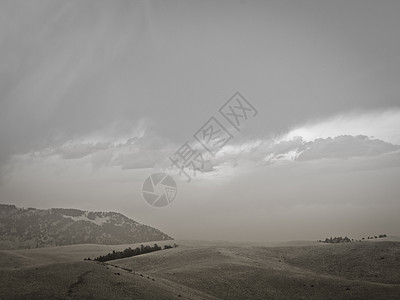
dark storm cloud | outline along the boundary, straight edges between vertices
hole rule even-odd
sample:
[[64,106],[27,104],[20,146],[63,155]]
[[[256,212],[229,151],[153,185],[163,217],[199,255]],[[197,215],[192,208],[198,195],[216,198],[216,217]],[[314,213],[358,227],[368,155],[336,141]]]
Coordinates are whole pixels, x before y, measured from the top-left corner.
[[154,129],[158,134],[179,142],[191,134],[238,88],[265,115],[258,119],[249,134],[262,134],[281,131],[312,118],[360,107],[367,108],[386,107],[397,103],[398,86],[391,78],[399,78],[398,40],[398,2],[388,2],[384,5],[370,1],[343,3],[325,3],[306,1],[301,3],[253,2],[245,4],[228,2],[206,2],[155,1],[143,2],[118,1],[114,2],[76,1],[4,1],[1,5],[0,50],[2,57],[0,68],[1,101],[0,120],[1,155],[0,162],[5,162],[13,153],[21,153],[63,142],[99,130],[104,130],[115,121],[122,121],[119,131],[129,131],[140,118],[152,120]]
[[[119,84],[126,84],[126,77],[132,75],[130,79],[135,82],[135,74],[127,72],[130,67],[142,68],[146,45],[141,43],[145,38],[147,31],[143,12],[145,7],[140,2],[135,5],[122,2],[115,6],[105,3],[101,4],[90,2],[35,1],[30,3],[16,2],[2,2],[2,8],[4,25],[0,30],[2,62],[0,66],[2,89],[0,120],[3,160],[13,153],[21,153],[64,142],[71,138],[79,137],[97,130],[105,130],[116,121],[121,121],[120,131],[129,131],[144,114],[140,108],[142,101],[135,101],[135,93],[129,94],[129,89],[121,90]],[[130,19],[133,24],[129,26]]]
[[154,134],[148,134],[138,137],[132,137],[124,140],[112,141],[90,141],[90,137],[86,140],[69,140],[66,144],[56,147],[49,147],[32,153],[33,156],[41,158],[52,157],[57,157],[63,160],[78,160],[89,157],[94,168],[97,169],[104,166],[118,166],[125,170],[130,169],[153,168],[164,160],[167,156],[171,154],[176,145]]

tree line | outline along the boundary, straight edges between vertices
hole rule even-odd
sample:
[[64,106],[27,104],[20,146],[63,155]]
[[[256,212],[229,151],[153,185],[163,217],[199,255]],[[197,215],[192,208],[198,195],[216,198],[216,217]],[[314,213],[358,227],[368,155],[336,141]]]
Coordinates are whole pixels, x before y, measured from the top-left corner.
[[344,237],[337,237],[331,238],[333,237],[327,238],[323,241],[320,242],[329,243],[343,243],[352,242],[352,240],[346,236],[346,237],[342,238]]
[[[333,237],[327,238],[324,240],[318,240],[318,242],[329,243],[342,243],[355,242],[359,242],[366,239],[364,237],[360,240],[351,239],[346,236],[347,237]],[[384,238],[388,236],[385,234],[380,234],[377,236],[371,236],[367,237],[367,239],[371,239]]]
[[[113,250],[113,252],[105,255],[100,256],[94,259],[96,261],[103,262],[118,259],[124,258],[131,257],[152,252],[162,250],[169,249],[179,246],[175,244],[173,246],[169,245],[164,245],[164,249],[156,244],[152,245],[154,246],[145,245],[147,246],[141,245],[133,250],[131,247],[129,247],[122,251],[117,251]],[[91,260],[90,258],[86,258],[83,260]]]
[[[388,236],[385,234],[380,234],[377,236],[368,236],[367,239],[371,239],[384,238]],[[365,240],[365,238],[362,238],[362,240]]]

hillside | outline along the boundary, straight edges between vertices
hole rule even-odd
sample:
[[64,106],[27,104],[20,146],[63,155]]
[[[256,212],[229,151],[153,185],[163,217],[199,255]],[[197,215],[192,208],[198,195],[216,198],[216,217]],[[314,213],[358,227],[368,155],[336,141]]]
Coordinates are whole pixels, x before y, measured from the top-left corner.
[[17,207],[13,205],[0,204],[0,249],[10,249],[33,248],[52,246],[57,246],[79,244],[103,244],[107,245],[116,244],[123,244],[167,240],[171,240],[172,238],[159,230],[146,225],[140,224],[119,213],[111,212],[95,212],[83,211],[75,209],[67,209],[57,208],[44,210],[32,208],[25,209]]
[[120,250],[127,246],[80,245],[22,250],[14,250],[0,251],[0,276],[3,280],[0,285],[0,294],[7,299],[114,299],[251,299],[397,299],[400,294],[399,256],[400,252],[400,241],[388,239],[376,241],[367,241],[355,243],[325,244],[313,242],[289,243],[272,245],[197,241],[177,241],[179,247],[103,263],[92,261],[81,261],[84,257],[104,254],[113,249]]
[[219,299],[393,299],[400,294],[400,275],[398,271],[400,267],[400,242],[383,240],[379,242],[366,242],[343,244],[319,244],[311,242],[307,245],[296,244],[288,245],[264,246],[227,244],[195,246],[178,241],[179,247],[170,251],[163,251],[150,255],[146,255],[114,261],[111,264],[148,276],[170,281],[176,284],[206,293]]

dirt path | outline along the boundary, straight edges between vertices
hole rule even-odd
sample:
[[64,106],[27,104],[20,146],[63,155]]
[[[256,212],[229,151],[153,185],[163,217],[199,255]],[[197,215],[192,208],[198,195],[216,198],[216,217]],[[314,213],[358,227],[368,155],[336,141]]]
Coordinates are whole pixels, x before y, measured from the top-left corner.
[[89,273],[93,271],[88,270],[90,271],[87,271],[78,276],[77,281],[72,284],[68,287],[68,296],[72,296],[73,292],[74,294],[74,289],[81,284],[85,283],[84,282],[84,277]]

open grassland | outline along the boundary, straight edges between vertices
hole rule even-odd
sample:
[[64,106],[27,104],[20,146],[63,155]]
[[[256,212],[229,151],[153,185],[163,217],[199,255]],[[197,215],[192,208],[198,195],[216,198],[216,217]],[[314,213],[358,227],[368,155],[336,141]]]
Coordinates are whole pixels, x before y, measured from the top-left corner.
[[[102,263],[81,260],[86,257],[95,257],[99,255],[137,245],[106,246],[102,245],[81,245],[30,250],[15,250],[1,251],[0,286],[1,299],[184,299],[400,299],[400,242],[389,238],[378,241],[369,241],[341,244],[327,244],[312,242],[296,242],[281,244],[253,244],[218,242],[186,241],[175,241],[180,247]],[[163,241],[160,245],[171,243]]]

